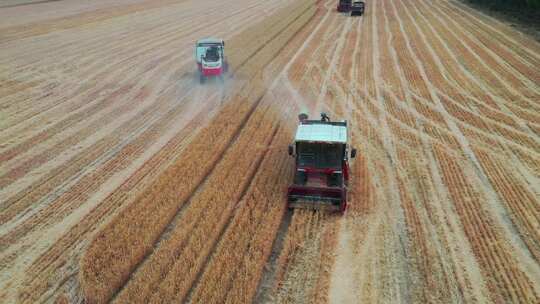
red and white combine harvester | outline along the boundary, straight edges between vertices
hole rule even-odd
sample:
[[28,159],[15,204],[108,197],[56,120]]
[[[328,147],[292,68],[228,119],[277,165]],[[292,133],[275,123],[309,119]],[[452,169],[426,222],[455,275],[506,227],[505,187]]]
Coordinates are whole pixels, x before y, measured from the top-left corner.
[[364,14],[365,6],[365,5],[364,1],[358,0],[354,0],[351,4],[350,11],[350,15],[353,16],[360,16]]
[[350,11],[352,0],[338,0],[337,9],[338,12],[350,12]]
[[[321,113],[321,120],[309,120],[306,114],[299,114],[300,122],[296,133],[294,145],[289,145],[289,155],[295,156],[296,164],[294,182],[288,189],[288,208],[302,208],[345,212],[347,205],[347,189],[349,178],[349,153],[347,121],[331,121],[325,113]],[[356,157],[356,149],[350,148],[350,158]]]
[[360,16],[364,14],[365,6],[365,2],[361,0],[338,0],[337,9],[338,12],[350,13],[351,16]]
[[207,78],[212,77],[219,77],[221,81],[223,81],[225,72],[227,74],[228,64],[224,52],[225,42],[221,39],[208,38],[197,41],[195,54],[200,78],[200,84],[204,83]]

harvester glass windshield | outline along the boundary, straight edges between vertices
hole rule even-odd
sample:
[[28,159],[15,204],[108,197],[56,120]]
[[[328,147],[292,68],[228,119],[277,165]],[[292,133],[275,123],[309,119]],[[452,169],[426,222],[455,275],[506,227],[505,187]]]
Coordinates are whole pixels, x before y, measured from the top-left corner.
[[219,49],[218,47],[211,47],[207,49],[205,56],[205,61],[211,62],[215,62],[219,61],[220,58]]
[[334,168],[340,168],[344,157],[344,145],[342,144],[313,143],[306,142],[297,142],[297,165],[300,167],[307,167],[319,169]]

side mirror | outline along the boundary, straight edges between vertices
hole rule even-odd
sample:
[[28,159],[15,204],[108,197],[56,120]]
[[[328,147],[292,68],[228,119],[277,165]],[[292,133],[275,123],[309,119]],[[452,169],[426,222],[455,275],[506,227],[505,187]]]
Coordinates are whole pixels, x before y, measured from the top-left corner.
[[355,158],[356,156],[357,150],[353,148],[351,151],[351,158]]
[[293,147],[294,146],[290,145],[288,147],[288,154],[292,156],[293,154]]

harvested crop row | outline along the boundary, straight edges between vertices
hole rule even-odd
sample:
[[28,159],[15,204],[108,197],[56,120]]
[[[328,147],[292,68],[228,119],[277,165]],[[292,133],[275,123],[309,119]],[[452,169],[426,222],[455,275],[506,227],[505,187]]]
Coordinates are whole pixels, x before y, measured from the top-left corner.
[[[481,100],[485,101],[488,105],[496,107],[496,103],[491,98],[481,87],[477,79],[473,77],[462,65],[459,58],[452,51],[446,39],[440,34],[436,30],[431,21],[427,19],[423,10],[417,7],[415,3],[409,3],[405,4],[400,0],[398,6],[409,12],[411,17],[410,21],[415,24],[419,34],[423,39],[423,44],[431,50],[434,57],[444,68],[443,72],[445,77],[449,83],[441,89],[445,92],[449,93],[456,101],[462,104],[464,97],[470,96],[474,96]],[[451,94],[454,90],[447,92],[449,87],[455,87],[459,94],[455,95]]]
[[[84,125],[86,128],[79,132],[75,132],[69,137],[58,142],[52,149],[48,149],[40,153],[40,149],[36,150],[35,146],[29,151],[39,154],[34,157],[28,162],[22,162],[16,159],[14,163],[20,166],[13,170],[19,175],[23,174],[21,167],[26,170],[35,170],[35,167],[41,164],[48,166],[48,171],[41,170],[41,172],[49,172],[38,179],[41,175],[33,173],[31,177],[27,176],[24,180],[25,182],[34,181],[31,188],[29,187],[21,191],[15,196],[11,198],[5,206],[9,206],[16,201],[17,207],[4,214],[6,216],[15,214],[33,202],[44,194],[62,185],[57,181],[64,181],[70,174],[68,168],[61,166],[58,162],[54,162],[54,157],[61,153],[72,153],[68,156],[80,152],[78,149],[73,149],[71,144],[78,143],[80,147],[88,148],[87,153],[81,153],[84,159],[92,159],[89,154],[107,154],[103,151],[114,150],[112,146],[99,144],[103,152],[96,151],[97,147],[87,145],[81,146],[81,142],[88,144],[87,136],[94,134],[98,128],[106,125],[110,131],[100,131],[100,136],[107,132],[111,133],[115,124],[107,125],[106,122],[111,122],[120,121],[121,116],[121,112],[113,111],[108,114],[102,113],[96,115],[102,115],[101,119],[97,119],[90,125]],[[147,82],[145,86],[130,89],[135,93],[127,95],[124,100],[117,98],[124,103],[117,110],[123,109],[123,111],[133,112],[132,115],[138,111],[144,109],[142,105],[148,105],[148,101],[154,101],[156,92],[159,91],[163,93],[158,99],[149,109],[155,113],[164,113],[164,110],[160,110],[160,106],[170,106],[170,101],[181,98],[178,93],[180,88],[171,86],[170,79],[171,73],[177,69],[165,60],[157,66],[167,67],[168,68],[154,71],[159,74],[164,81],[160,80],[156,85],[161,85],[150,91],[153,83],[150,73],[146,73],[144,77],[139,77],[142,83]],[[72,130],[76,130],[80,127],[70,126],[68,134],[62,133],[63,137],[69,135]],[[86,162],[85,164],[79,163],[76,167],[77,170],[90,163]],[[117,102],[113,103],[107,97],[104,104],[110,103],[116,105]],[[163,85],[169,86],[168,90],[160,89]],[[58,130],[68,127],[62,123]],[[32,140],[33,145],[38,145],[38,141]],[[92,112],[82,111],[86,115],[92,114]],[[90,136],[96,140],[100,138],[95,136]],[[171,63],[178,59],[173,57]],[[21,187],[21,182],[15,186]],[[134,107],[135,104],[142,106],[140,107]],[[48,147],[42,143],[41,147]],[[135,118],[141,116],[140,112]],[[132,96],[135,100],[129,100]],[[58,182],[52,183],[53,179]],[[9,189],[2,189],[8,192]],[[126,81],[130,81],[128,76]],[[51,131],[49,128],[46,133]],[[51,145],[50,140],[47,144]],[[79,118],[73,121],[79,121]],[[114,134],[108,137],[114,137]],[[74,167],[71,167],[71,173]],[[68,155],[64,154],[67,159]],[[40,183],[39,187],[35,186]]]
[[491,108],[479,103],[474,104],[478,110],[479,114],[483,117],[487,118],[492,121],[504,124],[509,127],[515,129],[520,129],[520,126],[517,124],[516,119],[507,113]]
[[[385,9],[378,6],[376,9],[377,19],[383,21],[385,26],[381,26],[377,27],[379,56],[387,60],[380,60],[380,73],[381,79],[387,87],[391,88],[399,100],[403,100],[405,97],[405,89],[400,81],[400,76],[409,79],[417,76],[410,76],[410,73],[415,73],[414,69],[410,69],[407,67],[400,69],[399,64],[394,61],[396,58],[395,50],[391,47],[391,43],[395,40],[394,34],[388,31],[388,22]],[[398,62],[401,64],[406,64],[403,62]],[[391,23],[395,25],[395,22]],[[400,72],[403,75],[399,75]],[[374,5],[379,5],[378,3]]]
[[[426,100],[431,101],[429,90],[422,78],[420,71],[423,68],[417,64],[412,57],[406,46],[406,41],[400,33],[399,24],[392,16],[388,16],[391,11],[388,2],[381,2],[381,6],[377,10],[378,14],[377,18],[384,22],[385,26],[380,29],[379,37],[379,41],[384,40],[386,45],[381,45],[381,54],[382,58],[392,58],[391,55],[385,55],[383,51],[384,49],[392,50],[397,58],[397,64],[407,82],[408,87],[415,94]],[[380,67],[384,72],[384,64]],[[388,19],[394,20],[391,23]],[[388,60],[383,60],[382,63],[386,62]],[[397,82],[390,82],[392,85]]]
[[[85,292],[89,299],[100,300],[110,298],[117,289],[127,280],[128,276],[141,259],[149,252],[158,237],[180,207],[177,202],[184,202],[203,179],[211,171],[219,156],[229,144],[231,136],[237,132],[256,104],[242,99],[238,99],[226,105],[221,115],[232,118],[228,121],[213,121],[211,125],[201,133],[184,155],[152,186],[151,190],[143,195],[129,208],[122,215],[118,217],[98,235],[90,247],[82,265],[82,279]],[[270,58],[281,48],[275,44],[267,50],[261,47],[276,37],[280,38],[278,34],[289,24],[277,22],[275,27],[265,33],[265,39],[252,42],[260,46],[253,49],[257,53],[262,49],[261,58],[255,57],[245,65],[247,72],[251,69],[255,70],[260,65]],[[107,262],[109,258],[115,259],[120,256],[131,257],[126,259],[127,263],[111,263]],[[205,159],[208,154],[208,142],[213,142],[214,151],[210,159]],[[286,15],[293,20],[304,11],[292,10],[295,15]],[[116,234],[121,234],[123,242],[117,242]],[[148,208],[146,201],[155,201],[150,204],[154,208]],[[137,229],[133,229],[133,223],[138,223]],[[99,282],[107,282],[106,285],[99,285]],[[283,41],[277,40],[281,45],[288,40]],[[197,166],[193,167],[197,162],[193,159],[199,159]],[[154,202],[161,201],[161,207]],[[250,62],[258,62],[250,67]],[[98,269],[107,269],[107,273]],[[140,235],[146,236],[141,241]],[[162,201],[159,197],[167,199]]]
[[[433,109],[430,105],[423,102],[423,101],[416,97],[412,96],[409,101],[416,110],[424,119],[428,120],[432,123],[436,122],[440,122],[444,121],[444,117],[437,111]],[[444,127],[446,130],[449,127],[445,124],[439,124],[440,127]]]
[[[52,78],[47,74],[53,87],[47,89],[48,94],[44,96],[40,100],[39,106],[26,107],[23,113],[32,123],[21,124],[22,131],[18,125],[14,133],[18,135],[22,133],[28,139],[28,132],[34,132],[43,126],[43,121],[48,121],[52,116],[64,119],[65,114],[71,114],[91,106],[114,87],[118,87],[122,84],[133,84],[147,79],[147,77],[137,77],[142,70],[165,63],[159,61],[164,53],[181,58],[190,53],[186,50],[180,52],[174,51],[185,47],[185,39],[196,39],[196,33],[205,27],[194,28],[183,23],[179,25],[174,23],[174,19],[161,17],[168,22],[164,24],[158,23],[148,31],[134,31],[130,40],[118,40],[117,35],[110,38],[116,43],[98,47],[84,48],[77,44],[77,48],[57,59],[65,66],[77,65],[72,77],[85,84],[83,86],[70,79],[63,79],[67,72],[63,70],[55,71]],[[94,60],[84,64],[84,54]],[[134,51],[132,46],[137,44],[144,45]],[[126,64],[131,62],[148,62],[146,64]],[[23,121],[22,117],[16,117],[17,122]],[[137,75],[134,77],[126,77],[132,73]],[[104,42],[103,36],[99,41]],[[93,34],[100,39],[100,35]],[[64,53],[63,49],[57,53]],[[189,22],[192,18],[185,20]],[[244,14],[248,15],[249,10]]]
[[[172,105],[165,102],[147,108],[138,113],[131,119],[123,123],[116,128],[111,125],[111,129],[115,131],[96,142],[83,150],[83,153],[79,153],[74,156],[67,162],[53,169],[30,188],[25,189],[7,201],[6,208],[0,218],[0,222],[5,223],[19,213],[27,208],[45,195],[64,183],[68,177],[75,175],[83,168],[96,163],[98,159],[103,158],[107,155],[110,150],[121,150],[130,138],[136,138],[147,129],[151,127],[152,123],[156,123],[158,118],[164,113],[168,113],[168,120],[181,113],[181,109],[187,110],[186,104],[189,104],[191,94],[193,90],[187,90],[186,94],[181,98],[179,103]],[[74,134],[74,136],[52,148],[44,154],[38,155],[33,159],[27,163],[22,164],[22,168],[18,168],[13,172],[20,172],[24,170],[33,168],[40,165],[33,162],[36,161],[46,161],[46,159],[52,159],[61,153],[57,149],[64,149],[75,144],[84,137],[83,134]],[[145,96],[141,94],[130,106],[138,105]],[[100,124],[97,121],[95,127],[90,126],[83,133],[94,132],[89,130],[96,130]],[[165,96],[169,96],[173,95],[174,89],[170,89],[165,92]],[[110,116],[112,122],[119,116]],[[105,116],[102,123],[107,124]]]
[[[341,56],[338,63],[336,68],[339,70],[339,76],[347,82],[351,82],[351,70],[353,66],[353,62],[355,59],[356,54],[353,53],[348,56]],[[345,40],[346,42],[344,46],[345,50],[354,50],[358,42],[359,36],[361,35],[361,31],[358,31],[356,24],[352,22],[350,30],[346,33]]]
[[276,303],[284,303],[312,302],[317,294],[316,288],[320,275],[319,270],[321,270],[321,240],[323,232],[328,221],[327,215],[322,212],[315,212],[308,210],[295,210],[290,228],[285,241],[285,246],[279,259],[280,270],[278,278],[282,277],[282,280],[277,281],[279,285],[276,295]]
[[459,2],[451,2],[451,8],[459,12],[471,22],[477,28],[502,44],[510,48],[515,52],[516,52],[525,60],[530,60],[532,66],[536,66],[540,60],[540,56],[538,54],[540,51],[540,44],[529,37],[521,34],[520,32],[495,18],[488,17],[488,16],[471,8],[466,6]]
[[475,143],[475,145],[485,145],[493,150],[499,150],[504,151],[504,145],[499,138],[488,133],[475,130],[467,127],[460,123],[456,125],[458,125],[462,133],[466,136],[468,140]]
[[234,211],[234,217],[219,242],[200,278],[199,283],[194,290],[190,301],[197,303],[222,303],[226,302],[239,303],[248,303],[255,293],[264,264],[267,259],[280,222],[283,217],[285,206],[282,192],[289,182],[291,174],[291,167],[284,150],[276,147],[284,147],[289,141],[289,129],[282,126],[275,136],[253,181]]
[[531,136],[527,134],[501,126],[493,124],[491,128],[493,132],[499,135],[503,138],[514,143],[519,145],[524,148],[529,149],[533,153],[540,154],[540,142]]
[[[114,192],[105,199],[57,242],[44,254],[32,264],[29,271],[34,275],[25,280],[24,288],[20,291],[20,301],[24,303],[35,303],[42,297],[51,286],[57,291],[61,284],[66,281],[65,276],[72,263],[76,263],[80,254],[78,248],[85,242],[87,237],[97,229],[100,222],[115,214],[123,205],[135,199],[138,194],[151,184],[152,180],[172,162],[178,152],[182,150],[197,132],[193,132],[201,121],[204,121],[206,113],[201,113],[189,124],[172,139],[157,153],[151,158]],[[132,148],[145,146],[133,143]]]
[[[106,60],[107,64],[98,64],[99,71],[87,70],[85,65],[76,71],[84,77],[96,76],[90,79],[80,78],[81,83],[91,83],[95,86],[79,86],[69,82],[66,88],[54,88],[53,92],[38,104],[46,106],[43,110],[37,109],[42,119],[34,123],[25,123],[24,125],[34,132],[52,117],[56,117],[63,123],[56,123],[53,128],[47,128],[46,138],[42,139],[52,138],[58,132],[67,128],[76,130],[82,121],[92,113],[99,114],[105,110],[110,110],[120,103],[114,98],[114,103],[109,99],[99,107],[91,107],[102,95],[107,96],[108,89],[100,85],[104,83],[109,85],[112,81],[117,87],[124,83],[131,84],[142,83],[149,87],[153,87],[153,78],[149,77],[148,69],[154,70],[158,67],[167,67],[171,72],[161,69],[157,69],[161,76],[160,81],[166,80],[166,85],[171,85],[172,72],[176,72],[179,64],[185,70],[189,61],[191,69],[192,64],[190,59],[179,60],[186,57],[190,52],[185,46],[185,40],[197,39],[201,30],[207,28],[204,26],[192,27],[182,23],[183,26],[173,25],[171,30],[165,30],[160,26],[156,26],[157,33],[145,39],[138,38],[125,45],[121,45],[118,52],[113,48],[104,48],[110,52],[104,55],[102,60]],[[241,18],[242,22],[237,25],[241,27],[251,19],[242,17],[250,15],[250,6],[229,16],[220,22]],[[76,113],[83,113],[88,116],[80,116],[76,119],[70,120],[70,124],[66,126],[63,113],[71,113],[74,109]],[[50,105],[46,101],[61,101],[63,112],[56,105]],[[145,47],[139,48],[134,52],[131,46],[136,43],[142,43]],[[134,61],[149,62],[146,64],[125,64]],[[21,137],[21,130],[14,130],[13,134]],[[227,33],[226,29],[216,32],[215,34]],[[34,144],[40,142],[35,139],[30,141]],[[175,65],[168,63],[166,59],[176,63]],[[172,61],[168,56],[174,55]],[[164,49],[167,56],[163,56]],[[34,105],[28,109],[35,109]],[[99,58],[99,53],[94,55]],[[178,49],[184,50],[178,53]],[[80,58],[72,58],[77,61]],[[74,99],[74,102],[66,102]],[[139,76],[144,73],[144,77]]]
[[452,52],[458,56],[465,67],[472,72],[475,77],[482,80],[485,85],[492,91],[503,98],[525,108],[530,104],[517,96],[514,92],[510,91],[506,85],[499,79],[497,74],[470,48],[470,45],[463,41],[462,36],[457,34],[457,30],[452,25],[448,24],[449,20],[444,16],[437,14],[437,10],[431,10],[425,7],[425,4],[422,0],[414,4],[422,6],[422,11],[430,22],[448,44]]
[[540,156],[533,155],[527,151],[524,151],[523,149],[516,147],[512,147],[511,150],[526,166],[533,174],[534,176],[539,177],[540,177]]
[[520,232],[520,235],[527,245],[529,251],[536,261],[540,261],[540,206],[538,200],[530,189],[517,180],[509,170],[505,167],[495,158],[483,150],[479,149],[475,149],[475,153],[478,157],[480,163],[490,181],[502,199],[514,224]]
[[[49,249],[53,255],[63,250],[53,245],[62,238],[65,232],[83,233],[78,240],[74,240],[73,233],[67,239],[77,245],[68,247],[59,260],[68,262],[64,265],[56,262],[47,267],[47,271],[54,271],[55,276],[41,276],[51,292],[53,286],[68,289],[70,295],[80,290],[76,278],[79,270],[78,259],[96,227],[112,218],[114,213],[99,213],[104,210],[125,207],[136,192],[124,194],[117,200],[104,205],[101,210],[101,201],[111,193],[122,190],[114,190],[119,186],[140,166],[146,166],[145,162],[174,136],[175,132],[191,119],[195,119],[200,124],[206,124],[206,118],[212,116],[212,110],[206,111],[206,117],[197,115],[197,111],[205,109],[196,105],[200,100],[205,100],[205,105],[213,109],[219,100],[215,98],[208,100],[202,94],[190,94],[196,102],[187,103],[183,111],[178,107],[182,102],[183,89],[178,84],[184,82],[192,83],[189,74],[184,74],[178,68],[184,69],[183,62],[190,61],[189,57],[173,65],[161,56],[165,52],[171,51],[177,55],[178,47],[186,44],[186,40],[191,49],[193,37],[201,37],[208,29],[192,33],[171,45],[162,45],[156,48],[152,56],[136,57],[143,61],[136,65],[129,64],[129,56],[123,64],[127,67],[143,67],[139,75],[110,73],[118,78],[103,77],[113,88],[119,80],[136,80],[145,84],[137,98],[144,99],[146,104],[154,101],[154,107],[148,108],[162,118],[143,116],[150,119],[129,122],[133,132],[123,133],[109,125],[103,130],[83,140],[84,146],[78,145],[66,147],[70,154],[60,153],[50,162],[34,170],[31,174],[20,179],[16,186],[33,184],[32,199],[25,197],[26,202],[33,202],[27,212],[22,212],[6,225],[2,225],[2,234],[11,233],[10,238],[16,242],[0,254],[4,267],[0,267],[3,274],[10,273],[9,279],[1,281],[2,289],[7,282],[18,288],[7,288],[8,302],[14,302],[19,292],[31,290],[29,286],[23,286],[21,281],[34,280],[33,275],[26,278],[25,271],[44,254],[50,258]],[[234,18],[222,18],[238,25],[238,30],[248,26],[250,18],[255,18],[263,13],[263,9],[258,8],[238,15]],[[104,147],[100,141],[100,151],[86,150],[86,147],[97,147],[92,144],[105,134],[110,134],[115,139],[122,137],[118,145]],[[57,134],[56,140],[79,130],[80,126],[74,125]],[[266,13],[284,4],[278,1],[271,1],[264,5]],[[161,70],[160,77],[154,77],[146,68],[155,65]],[[76,91],[92,89],[92,83],[85,83],[72,87]],[[39,152],[36,146],[46,148],[50,141],[31,147],[26,156]],[[54,178],[41,184],[37,183],[41,173]],[[48,56],[39,56],[45,67],[52,63]],[[223,28],[224,39],[235,33],[229,28]],[[167,114],[170,107],[176,107],[175,112],[182,114],[173,116]],[[85,219],[87,214],[95,211],[102,215],[89,217],[93,222]],[[185,13],[191,16],[197,15],[197,9],[191,8]],[[144,110],[137,101],[129,106],[134,109]],[[200,126],[196,124],[189,124],[190,130],[195,133]],[[118,100],[110,100],[106,108],[115,107]],[[84,125],[99,118],[94,116],[85,119]],[[141,44],[141,48],[130,48],[133,54],[147,46]],[[176,18],[173,29],[185,21]],[[48,119],[54,122],[62,116],[56,114]],[[43,298],[42,287],[33,294]],[[81,100],[66,101],[66,105],[72,106]],[[120,126],[124,117],[120,116],[114,126]],[[175,40],[180,33],[168,33],[174,36],[167,39]],[[14,233],[24,233],[26,237],[13,237]],[[145,23],[139,16],[131,20]],[[48,38],[64,37],[65,32]],[[69,162],[74,155],[80,162]],[[196,92],[200,93],[207,90],[197,87]],[[51,170],[53,165],[65,170]],[[172,30],[158,27],[157,33],[166,30]],[[113,43],[105,45],[107,49],[114,47]],[[96,33],[94,27],[85,32]],[[45,37],[33,40],[38,44]],[[117,29],[120,25],[113,22],[113,28]],[[106,96],[110,91],[106,90],[101,92]],[[171,128],[163,128],[163,124],[168,124]],[[177,153],[182,150],[183,146],[178,146]],[[32,221],[23,222],[32,216]],[[53,111],[48,111],[45,115],[51,115]],[[27,225],[17,227],[20,222]],[[232,6],[231,11],[238,11]],[[154,17],[160,12],[153,12]],[[136,31],[131,26],[129,31]],[[84,51],[81,55],[89,56]],[[32,231],[23,229],[30,227]],[[96,116],[107,112],[103,111]],[[77,32],[81,29],[73,29]]]
[[329,292],[330,288],[332,271],[335,263],[335,252],[338,240],[339,226],[339,215],[334,215],[329,217],[323,228],[321,239],[320,252],[320,259],[319,268],[315,270],[318,274],[318,278],[314,288],[314,291],[311,295],[310,302],[320,304],[329,302]]
[[479,202],[486,199],[470,188],[468,180],[463,173],[461,167],[454,157],[445,152],[443,148],[435,145],[434,150],[446,186],[453,201],[468,239],[471,244],[475,255],[479,261],[494,301],[505,301],[534,303],[540,300],[535,292],[532,283],[527,276],[517,265],[517,261],[511,254],[507,244],[496,241],[502,238],[490,216],[484,210],[485,206]]
[[416,148],[420,145],[421,141],[419,136],[412,132],[408,131],[400,126],[392,120],[388,120],[388,125],[392,132],[398,139],[398,140],[411,148],[415,149]]
[[[431,178],[425,168],[421,165],[418,157],[406,150],[399,149],[400,166],[405,174],[398,177],[400,197],[407,225],[408,237],[412,244],[411,259],[411,271],[416,272],[419,280],[416,284],[421,284],[414,294],[415,298],[414,302],[447,301],[463,301],[464,299],[455,283],[456,278],[456,271],[447,255],[448,247],[442,241],[437,229],[438,221],[432,205],[432,192],[429,185]],[[442,245],[445,251],[439,250]]]
[[[56,182],[68,179],[64,173],[68,174],[76,170],[72,168],[79,166],[79,171],[85,162],[97,163],[102,162],[101,166],[94,171],[80,177],[80,179],[73,180],[71,185],[61,192],[57,190],[56,195],[52,200],[48,195],[43,195],[44,208],[22,220],[8,233],[2,236],[3,243],[10,244],[17,241],[20,237],[25,236],[41,229],[46,229],[54,223],[60,222],[72,212],[87,203],[93,192],[115,174],[125,169],[130,165],[132,160],[138,157],[156,141],[159,135],[165,133],[166,129],[171,127],[172,122],[181,117],[186,108],[180,104],[167,110],[162,120],[151,124],[152,120],[143,125],[141,129],[131,130],[132,139],[123,133],[118,133],[115,137],[118,146],[116,155],[109,155],[98,148],[98,152],[104,155],[89,152],[83,155],[87,157],[69,163],[72,167],[63,166],[65,171],[61,171],[53,180],[49,180],[41,187],[46,189]],[[106,142],[99,142],[101,147]]]
[[[478,123],[482,121],[478,116],[468,113],[466,109],[465,111],[461,109],[456,105],[453,105],[452,101],[447,98],[444,96],[439,96],[442,98],[446,100],[447,101],[445,105],[450,112],[451,113],[457,118],[461,120],[465,117],[467,122],[474,125],[482,130],[489,130],[486,125],[483,121],[480,125]],[[477,105],[482,107],[485,113],[486,110],[490,110],[491,109],[480,104]],[[505,114],[501,113],[497,113],[498,117]],[[514,127],[518,127],[514,124],[513,125]]]
[[419,58],[421,58],[421,66],[432,85],[457,99],[461,99],[458,93],[458,88],[456,88],[453,81],[440,72],[444,68],[440,62],[440,58],[433,52],[430,45],[425,43],[422,34],[417,29],[418,26],[413,18],[408,11],[410,8],[399,1],[390,1],[391,11],[391,18],[397,20],[399,27],[394,27],[395,35],[400,39],[404,39],[407,44],[410,45],[412,52]]
[[[251,177],[258,168],[264,153],[264,147],[268,146],[277,125],[274,112],[266,105],[260,105],[254,112],[236,141],[216,167],[213,174],[206,180],[201,189],[189,202],[178,221],[173,222],[173,226],[151,255],[132,276],[131,280],[116,298],[117,302],[123,303],[146,302],[161,302],[182,301],[189,291],[197,275],[214,245],[220,237],[246,188],[252,182]],[[243,172],[240,177],[237,172]]]
[[[257,158],[265,149],[265,144],[259,144],[253,143],[273,137],[260,132],[269,132],[273,129],[268,125],[260,125],[256,127],[251,126],[258,121],[262,124],[277,123],[275,110],[280,107],[279,102],[266,100],[259,106],[248,123],[244,127],[240,137],[216,169],[216,173],[211,176],[200,191],[201,200],[196,196],[192,198],[189,206],[170,233],[167,240],[160,244],[155,253],[137,273],[116,299],[121,302],[131,302],[135,300],[163,301],[180,300],[184,298],[202,269],[205,265],[208,256],[226,227],[230,225],[230,216],[244,190],[237,189],[233,176],[238,170],[246,174],[240,181],[243,189],[251,182],[249,171],[241,168],[243,162],[248,161],[251,155]],[[211,205],[205,206],[205,202],[221,201],[228,202],[218,208]],[[183,218],[187,221],[201,217],[204,213],[199,224],[184,223]],[[173,251],[175,256],[182,256],[182,260],[175,261],[174,257],[169,258],[165,255]],[[147,279],[161,273],[162,282]],[[257,118],[258,113],[263,113],[268,106],[268,112],[264,118]],[[219,194],[219,199],[213,199],[207,193],[214,193]],[[257,135],[246,133],[248,130],[257,131]],[[248,152],[250,146],[255,149],[252,153]],[[305,21],[301,20],[297,25],[301,26]],[[223,191],[224,180],[227,185]],[[251,167],[256,170],[258,165]],[[171,265],[162,267],[156,265]],[[228,163],[229,169],[224,168]],[[145,265],[150,269],[144,270]],[[309,19],[309,13],[305,18]]]
[[[475,26],[475,18],[466,18],[455,10],[455,6],[450,8],[445,5],[439,5],[438,9],[452,19],[465,30],[470,32],[472,37],[478,40],[478,41],[485,50],[489,50],[498,56],[506,63],[522,75],[527,77],[529,81],[535,81],[538,76],[538,68],[535,69],[535,64],[539,64],[539,61],[528,61],[518,55],[512,47],[499,43],[494,39],[492,33],[488,34],[482,31],[481,27]],[[523,90],[527,86],[514,86],[515,89]],[[503,74],[512,75],[509,73],[505,73]],[[521,75],[515,75],[519,77]]]
[[[399,120],[400,122],[407,125],[412,128],[416,128],[416,117],[407,110],[406,103],[403,99],[392,98],[395,96],[390,96],[383,90],[383,94],[385,102],[384,105],[388,114]],[[400,105],[397,104],[400,103]]]
[[[200,134],[172,166],[160,176],[152,186],[99,233],[89,248],[82,262],[82,280],[86,295],[90,301],[103,301],[113,295],[113,291],[117,289],[125,282],[135,265],[151,250],[154,243],[167,224],[181,207],[177,202],[184,202],[211,171],[214,165],[228,146],[229,141],[246,119],[254,106],[252,102],[240,98],[224,106],[219,116],[231,117],[230,121],[215,120],[206,128]],[[110,259],[116,261],[119,257],[127,263],[109,262]],[[209,152],[208,142],[212,142],[213,149]]]
[[15,26],[10,28],[4,29],[6,36],[2,38],[4,43],[13,39],[19,39],[32,36],[45,34],[49,32],[57,30],[58,28],[67,29],[77,26],[83,22],[90,23],[123,15],[136,12],[147,9],[151,9],[179,1],[177,0],[170,0],[162,3],[146,3],[134,4],[127,6],[121,6],[110,9],[101,9],[99,10],[75,15],[68,18],[64,18],[60,19],[61,23],[54,19],[49,21],[45,24],[41,23],[33,26]]

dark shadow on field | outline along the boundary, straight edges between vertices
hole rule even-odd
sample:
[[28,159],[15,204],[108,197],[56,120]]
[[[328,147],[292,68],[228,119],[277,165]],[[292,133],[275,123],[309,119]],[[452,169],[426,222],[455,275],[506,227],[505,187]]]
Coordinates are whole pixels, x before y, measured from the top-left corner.
[[0,8],[8,8],[22,6],[37,4],[51,2],[64,1],[62,0],[5,0],[1,2],[0,3]]
[[522,5],[517,5],[511,1],[490,1],[466,0],[459,0],[457,1],[473,9],[477,10],[506,24],[525,34],[532,36],[535,40],[540,42],[540,7],[533,7]]

